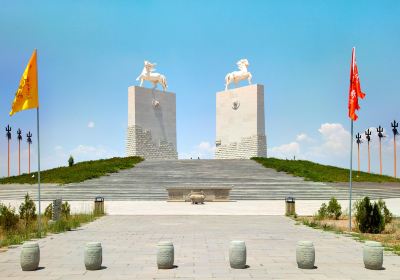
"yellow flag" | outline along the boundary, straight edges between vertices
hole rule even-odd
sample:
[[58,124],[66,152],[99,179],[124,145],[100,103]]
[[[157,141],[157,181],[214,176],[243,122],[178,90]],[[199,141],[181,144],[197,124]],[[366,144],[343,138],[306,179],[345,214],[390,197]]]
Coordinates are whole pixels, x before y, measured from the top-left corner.
[[20,83],[13,102],[11,111],[10,112],[10,117],[15,113],[20,111],[34,108],[38,108],[38,85],[37,62],[37,53],[36,49],[35,49],[23,74],[21,78]]

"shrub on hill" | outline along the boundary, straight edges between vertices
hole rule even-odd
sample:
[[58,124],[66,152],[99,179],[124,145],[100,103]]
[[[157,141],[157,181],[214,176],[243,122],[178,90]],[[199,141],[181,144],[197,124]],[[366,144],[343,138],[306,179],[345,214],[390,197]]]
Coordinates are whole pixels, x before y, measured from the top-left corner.
[[50,203],[45,209],[44,216],[48,218],[48,219],[52,219],[53,203]]
[[71,167],[74,165],[74,158],[71,156],[73,155],[71,155],[68,160],[68,166]]
[[318,210],[317,217],[318,219],[333,218],[337,220],[338,219],[339,219],[342,214],[341,207],[341,205],[340,205],[335,197],[332,197],[329,202],[327,206],[326,203],[322,203],[320,209]]
[[71,212],[70,208],[70,204],[68,202],[64,202],[62,205],[61,210],[61,214],[64,218],[68,219],[70,216],[70,212]]
[[24,202],[20,205],[19,210],[20,214],[20,218],[24,220],[25,222],[25,226],[26,226],[35,219],[36,219],[36,208],[35,204],[31,198],[30,197],[28,193],[25,196]]
[[2,204],[0,204],[0,225],[3,229],[7,231],[15,228],[17,225],[19,221],[19,217],[15,212],[15,208],[13,208],[10,206],[8,206],[8,207]]
[[330,201],[329,202],[327,209],[327,212],[329,216],[335,218],[336,220],[339,219],[342,214],[341,207],[341,205],[340,205],[335,197],[332,197]]
[[377,203],[378,203],[380,209],[382,214],[383,214],[385,221],[385,223],[391,223],[393,218],[393,214],[391,213],[387,207],[385,202],[381,199],[379,199]]
[[355,204],[355,216],[358,228],[362,233],[381,233],[385,228],[385,218],[380,206],[378,202],[371,203],[369,197],[365,197],[361,200],[358,200]]

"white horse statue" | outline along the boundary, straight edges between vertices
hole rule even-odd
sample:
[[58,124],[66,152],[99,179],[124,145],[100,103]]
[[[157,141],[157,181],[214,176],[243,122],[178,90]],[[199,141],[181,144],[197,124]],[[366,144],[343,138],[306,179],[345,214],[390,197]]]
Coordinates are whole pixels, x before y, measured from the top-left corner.
[[247,59],[241,59],[236,63],[239,69],[239,71],[235,71],[227,74],[225,78],[225,90],[228,90],[228,85],[234,81],[235,85],[240,81],[243,80],[247,79],[249,83],[250,84],[251,84],[252,74],[248,71],[247,67],[249,66],[249,63]]
[[151,63],[148,61],[144,61],[144,67],[141,73],[137,78],[136,80],[139,81],[140,79],[140,86],[142,86],[145,79],[153,84],[153,88],[157,88],[157,83],[160,83],[163,88],[163,91],[165,91],[167,87],[167,81],[165,76],[159,73],[153,73],[156,69],[154,68],[156,64],[155,63]]

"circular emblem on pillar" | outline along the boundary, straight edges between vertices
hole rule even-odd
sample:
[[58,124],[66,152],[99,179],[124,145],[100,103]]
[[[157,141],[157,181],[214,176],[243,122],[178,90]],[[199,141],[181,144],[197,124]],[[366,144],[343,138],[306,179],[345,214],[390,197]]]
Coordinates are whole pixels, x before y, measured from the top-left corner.
[[240,103],[239,100],[234,100],[232,104],[232,109],[236,110],[240,107]]
[[160,106],[160,102],[158,100],[154,99],[152,101],[152,106],[155,108],[159,108]]

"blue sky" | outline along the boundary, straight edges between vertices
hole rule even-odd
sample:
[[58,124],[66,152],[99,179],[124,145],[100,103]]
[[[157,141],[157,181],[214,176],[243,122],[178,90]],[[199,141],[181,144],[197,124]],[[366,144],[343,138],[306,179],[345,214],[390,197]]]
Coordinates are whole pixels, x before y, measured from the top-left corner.
[[[357,132],[380,124],[387,128],[395,117],[400,120],[398,107],[400,82],[398,68],[400,57],[398,49],[400,44],[400,1],[296,1],[7,1],[2,1],[0,12],[0,93],[3,100],[0,104],[0,123],[3,127],[9,124],[13,127],[12,166],[14,174],[16,169],[16,150],[15,131],[19,126],[23,131],[32,130],[36,144],[35,114],[33,110],[20,113],[10,118],[8,112],[22,72],[34,48],[38,49],[42,161],[45,168],[66,164],[68,156],[72,154],[78,161],[124,154],[127,119],[127,87],[135,84],[145,59],[156,62],[158,71],[167,76],[170,90],[177,94],[177,137],[180,157],[198,156],[211,158],[215,137],[215,93],[223,89],[225,73],[235,70],[237,60],[245,57],[249,60],[254,82],[265,85],[266,132],[271,155],[282,157],[298,157],[341,166],[347,166],[349,120],[347,116],[347,101],[351,47],[356,46],[362,89],[368,95],[361,103],[360,117],[354,126]],[[384,142],[384,169],[389,175],[392,171],[392,139],[388,136]],[[0,140],[0,177],[6,174],[7,145],[5,135]],[[26,163],[24,150],[24,171]]]

